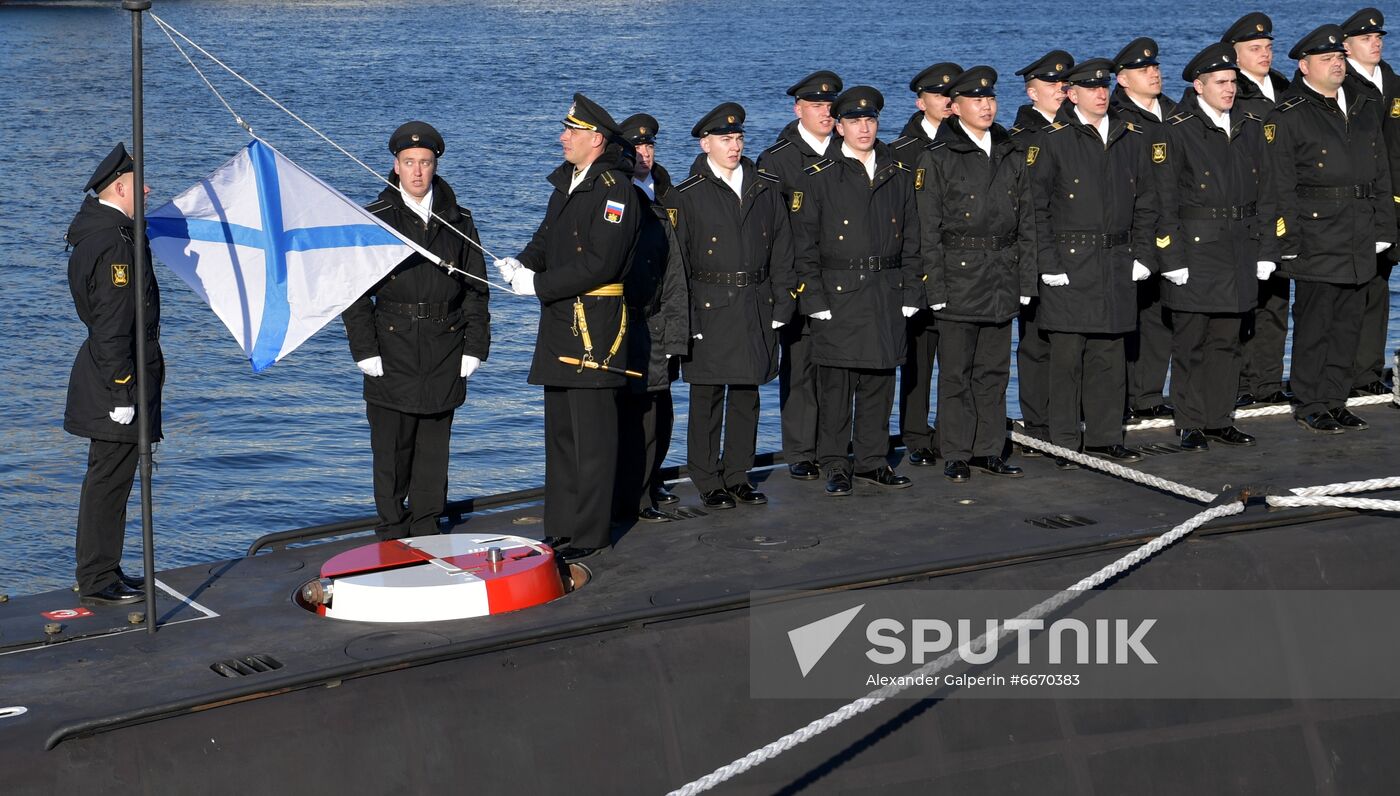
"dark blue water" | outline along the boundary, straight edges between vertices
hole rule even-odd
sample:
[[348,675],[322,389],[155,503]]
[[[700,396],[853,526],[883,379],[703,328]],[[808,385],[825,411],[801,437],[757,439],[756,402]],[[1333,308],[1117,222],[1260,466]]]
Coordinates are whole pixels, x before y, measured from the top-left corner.
[[[401,122],[418,117],[437,125],[448,142],[439,170],[474,213],[485,245],[499,255],[518,253],[542,215],[549,190],[542,177],[559,162],[558,123],[574,90],[585,91],[620,118],[644,110],[662,122],[658,159],[682,177],[697,148],[687,134],[693,120],[723,99],[746,105],[751,154],[756,155],[792,116],[784,87],[817,67],[836,69],[848,82],[877,85],[888,97],[882,138],[892,138],[914,107],[907,79],[935,60],[990,64],[1003,72],[1000,117],[1007,124],[1022,100],[1014,70],[1054,46],[1084,57],[1112,54],[1137,34],[1158,38],[1169,94],[1179,94],[1181,66],[1247,8],[1204,2],[901,4],[865,0],[792,4],[767,0],[696,2],[430,2],[157,0],[153,10],[376,168],[388,169],[387,136]],[[0,282],[7,299],[0,321],[0,593],[27,593],[71,584],[73,527],[87,444],[60,427],[69,367],[83,336],[69,297],[62,237],[90,171],[116,140],[130,140],[130,17],[116,2],[0,4],[0,170],[8,184],[0,199]],[[217,318],[172,273],[157,265],[164,301],[163,345],[168,360],[164,442],[158,447],[154,483],[158,565],[163,568],[237,554],[262,533],[372,513],[368,434],[357,370],[336,321],[282,362],[256,377]],[[472,380],[454,427],[450,495],[454,498],[538,485],[543,473],[541,394],[524,383],[538,303],[494,295],[492,357]],[[216,167],[248,139],[152,22],[145,26],[147,179],[154,208]],[[380,189],[373,178],[218,69],[209,74],[260,136],[353,198],[368,202]],[[1343,19],[1356,4],[1271,2],[1281,52],[1318,23]],[[775,385],[764,390],[760,450],[779,448]],[[127,546],[128,570],[140,570],[139,524],[134,513]],[[679,386],[679,437],[668,461],[683,461],[685,389]],[[1400,325],[1392,308],[1392,346]]]

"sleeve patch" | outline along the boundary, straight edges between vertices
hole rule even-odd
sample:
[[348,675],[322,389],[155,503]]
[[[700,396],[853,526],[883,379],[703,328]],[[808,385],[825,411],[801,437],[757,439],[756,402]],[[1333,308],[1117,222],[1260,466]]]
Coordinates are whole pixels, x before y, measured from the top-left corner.
[[1040,149],[1038,146],[1030,146],[1027,150],[1027,160],[1026,158],[1027,165],[1034,165],[1038,156]]
[[791,212],[795,213],[800,211],[803,203],[803,191],[793,191],[790,207]]
[[1171,244],[1171,240],[1170,235],[1155,238],[1155,244],[1157,248],[1162,249],[1168,248]]
[[616,224],[621,223],[625,210],[625,205],[621,202],[614,200],[608,200],[605,205],[603,217],[605,221]]
[[1276,136],[1276,124],[1269,123],[1263,126],[1264,135],[1267,143],[1273,144]]
[[1276,237],[1284,237],[1287,233],[1286,223],[1283,217],[1279,217],[1276,222]]
[[130,274],[129,273],[129,264],[124,264],[115,263],[111,265],[111,281],[114,286],[120,288],[126,287],[129,283]]
[[666,211],[671,224],[674,228],[678,224],[679,212],[679,208],[666,208]]
[[1164,142],[1152,144],[1152,162],[1155,164],[1165,163],[1167,159],[1167,144]]
[[916,191],[922,191],[925,183],[925,168],[919,168],[915,170],[914,187]]

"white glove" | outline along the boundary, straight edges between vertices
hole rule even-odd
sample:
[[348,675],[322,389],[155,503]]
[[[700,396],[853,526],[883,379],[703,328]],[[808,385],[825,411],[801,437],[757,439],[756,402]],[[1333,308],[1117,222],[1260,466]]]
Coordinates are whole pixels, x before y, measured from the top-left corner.
[[382,356],[375,356],[363,360],[357,361],[357,365],[364,374],[371,377],[383,377],[383,372]]
[[531,296],[535,295],[534,283],[534,272],[524,267],[520,267],[515,270],[513,276],[509,282],[517,294]]
[[916,314],[920,309],[916,307],[904,306],[900,309],[904,318],[909,318]]
[[1392,244],[1388,242],[1379,242],[1379,241],[1375,243],[1375,253],[1379,254],[1385,251],[1390,248]]
[[1276,270],[1277,266],[1274,262],[1268,261],[1258,261],[1256,264],[1256,275],[1258,280],[1265,280],[1269,279],[1273,272]]
[[775,320],[771,320],[771,329],[776,330],[781,328],[785,325],[785,322]]
[[1182,268],[1171,271],[1162,273],[1163,278],[1175,285],[1180,286],[1186,284],[1189,278],[1189,268]]
[[109,413],[109,417],[115,422],[122,425],[129,425],[133,421],[135,414],[135,407],[131,406],[122,406],[113,408]]
[[940,304],[931,305],[930,309],[933,311],[941,311],[947,307],[947,303],[938,303]]
[[1280,258],[1285,261],[1296,259],[1299,256],[1296,254],[1292,254],[1290,255],[1284,255]]
[[1068,274],[1045,274],[1041,275],[1041,281],[1048,286],[1067,286],[1069,282]]
[[492,263],[496,268],[505,282],[510,283],[517,270],[523,269],[523,264],[517,259],[513,257],[498,258]]
[[1028,305],[1031,301],[1031,297],[1027,296],[1020,296],[1019,299],[1022,306]]
[[827,310],[816,312],[808,316],[816,320],[827,321],[833,318],[831,311]]
[[1150,270],[1144,265],[1140,261],[1134,260],[1132,268],[1132,281],[1136,282],[1146,280],[1151,274]]
[[462,378],[469,378],[477,371],[481,364],[481,360],[475,356],[469,355],[463,355],[460,374]]

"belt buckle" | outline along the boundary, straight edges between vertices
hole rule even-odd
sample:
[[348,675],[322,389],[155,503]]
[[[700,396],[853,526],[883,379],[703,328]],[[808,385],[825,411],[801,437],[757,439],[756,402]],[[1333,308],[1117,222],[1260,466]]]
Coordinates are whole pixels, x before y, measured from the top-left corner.
[[737,287],[746,287],[748,284],[748,272],[740,272],[735,275],[735,280],[734,285]]
[[871,256],[867,258],[868,266],[868,270],[875,271],[877,272],[882,270],[881,258],[878,256]]
[[425,310],[426,304],[421,302],[414,305],[415,308],[413,317],[420,320],[427,319],[432,316]]

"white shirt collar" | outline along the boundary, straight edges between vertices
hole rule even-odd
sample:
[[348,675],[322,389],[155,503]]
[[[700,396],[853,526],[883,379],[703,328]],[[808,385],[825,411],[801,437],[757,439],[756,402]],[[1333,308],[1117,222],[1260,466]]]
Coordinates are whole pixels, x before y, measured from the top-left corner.
[[980,141],[973,132],[964,127],[963,130],[972,141],[989,157],[991,156],[992,137],[989,130],[984,133]]
[[[869,179],[873,181],[875,173],[876,157],[872,149],[868,154],[868,161],[862,163]],[[859,156],[855,151],[850,149],[843,140],[841,147],[842,154],[846,157],[854,159],[858,162],[862,162]]]
[[572,176],[568,192],[570,195],[576,189],[587,176],[592,164],[591,163],[581,169],[576,168]]
[[829,134],[823,139],[818,138],[807,130],[799,121],[797,128],[799,133],[802,138],[813,150],[817,155],[824,155],[832,136]]
[[[1104,143],[1107,145],[1109,129],[1108,115],[1106,113],[1100,120],[1098,124],[1094,126]],[[1089,125],[1086,119],[1076,106],[1073,111],[1077,119],[1083,124]]]
[[130,217],[127,212],[115,204],[104,199],[100,199],[96,200],[101,204],[116,210],[124,215],[127,215],[129,219]]
[[926,116],[921,116],[921,126],[924,131],[930,140],[933,140],[936,135],[939,125],[931,122]]
[[1230,115],[1229,110],[1219,114],[1209,105],[1198,97],[1197,103],[1204,113],[1213,123],[1224,131],[1229,138],[1231,128],[1230,121]]
[[1047,123],[1053,124],[1055,121],[1055,113],[1048,113],[1032,106],[1034,110],[1038,113],[1045,119]]
[[434,192],[431,186],[421,201],[415,198],[410,194],[400,184],[400,193],[406,207],[425,222],[430,218]]
[[[1344,116],[1347,111],[1347,103],[1343,89],[1340,86],[1337,90],[1335,99],[1339,108]],[[1323,92],[1319,90],[1304,77],[1304,82],[1308,88],[1321,95],[1326,96]]]
[[655,202],[655,177],[649,172],[645,180],[634,177],[632,182],[642,189],[653,202]]
[[713,173],[733,190],[736,195],[742,198],[742,184],[743,168],[742,163],[736,166],[728,177],[723,176],[721,168],[711,159],[707,159],[708,165]]
[[1153,98],[1150,106],[1144,106],[1135,99],[1129,96],[1130,101],[1135,105],[1146,112],[1154,116],[1158,121],[1162,121],[1161,105],[1157,98]]
[[1369,72],[1356,61],[1348,57],[1348,62],[1356,72],[1371,83],[1384,94],[1382,73],[1380,68],[1379,63]]
[[1273,82],[1269,74],[1266,73],[1262,80],[1254,78],[1254,76],[1247,73],[1240,72],[1244,75],[1258,86],[1263,94],[1272,102],[1276,102],[1277,100],[1274,89]]

